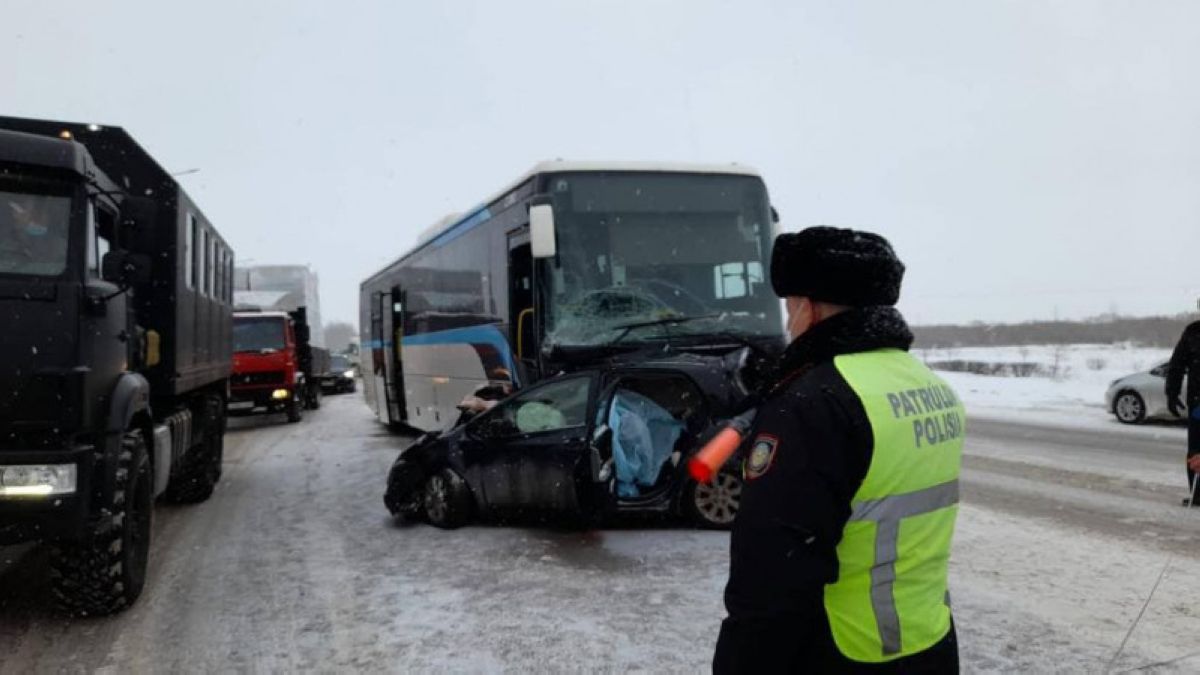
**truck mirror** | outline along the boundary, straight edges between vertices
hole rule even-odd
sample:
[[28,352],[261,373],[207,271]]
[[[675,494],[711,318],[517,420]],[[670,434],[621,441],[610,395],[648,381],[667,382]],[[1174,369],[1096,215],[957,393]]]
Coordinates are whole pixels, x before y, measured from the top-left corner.
[[147,256],[136,254],[123,250],[113,250],[105,254],[101,263],[101,275],[104,280],[120,285],[128,285],[145,284],[151,282],[151,275],[150,262]]
[[534,204],[529,209],[531,250],[533,258],[553,258],[556,254],[556,241],[555,220],[553,208],[550,204]]
[[128,247],[140,250],[150,250],[153,246],[152,236],[156,217],[158,204],[154,200],[143,197],[128,197],[121,202],[121,231],[118,237],[118,241],[123,244],[136,244]]

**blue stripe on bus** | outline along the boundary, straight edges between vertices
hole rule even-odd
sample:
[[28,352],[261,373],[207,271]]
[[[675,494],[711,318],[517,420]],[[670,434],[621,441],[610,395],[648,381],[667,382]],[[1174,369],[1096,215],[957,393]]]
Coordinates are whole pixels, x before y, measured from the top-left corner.
[[470,216],[454,225],[444,232],[435,238],[432,242],[432,247],[440,247],[465,234],[475,227],[489,219],[492,215],[486,206],[481,208]]
[[485,344],[493,347],[499,355],[512,378],[516,383],[516,370],[510,345],[496,324],[487,324],[420,334],[406,335],[402,338],[404,346],[420,346],[462,344]]

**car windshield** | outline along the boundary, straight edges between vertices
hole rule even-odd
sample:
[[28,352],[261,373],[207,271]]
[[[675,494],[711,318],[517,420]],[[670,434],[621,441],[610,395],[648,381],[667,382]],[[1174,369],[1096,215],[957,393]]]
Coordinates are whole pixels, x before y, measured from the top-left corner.
[[67,263],[67,249],[71,207],[71,198],[65,194],[53,194],[30,192],[6,183],[0,183],[0,274],[35,276],[57,276],[65,271]]
[[349,369],[353,366],[345,356],[331,356],[331,368],[336,371],[344,371]]
[[[550,176],[548,186],[553,201],[558,241],[558,257],[547,269],[548,304],[547,335],[550,343],[569,345],[603,344],[617,339],[644,340],[665,335],[727,333],[766,335],[781,333],[780,306],[765,279],[772,234],[771,214],[763,181],[753,176],[692,173],[663,173],[593,172]],[[687,317],[687,322],[659,321]],[[634,323],[647,324],[629,330]]]
[[234,321],[233,330],[234,352],[256,352],[280,350],[285,347],[284,319],[271,317],[260,318],[239,318]]

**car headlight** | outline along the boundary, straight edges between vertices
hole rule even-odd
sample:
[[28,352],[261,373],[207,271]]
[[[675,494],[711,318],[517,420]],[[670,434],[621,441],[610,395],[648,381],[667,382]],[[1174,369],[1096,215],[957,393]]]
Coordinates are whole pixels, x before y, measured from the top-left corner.
[[54,465],[0,465],[0,497],[35,497],[68,494],[72,494],[76,491],[77,481],[77,468],[75,464],[58,464]]
[[346,378],[353,379],[355,375],[353,370],[347,370],[342,374]]

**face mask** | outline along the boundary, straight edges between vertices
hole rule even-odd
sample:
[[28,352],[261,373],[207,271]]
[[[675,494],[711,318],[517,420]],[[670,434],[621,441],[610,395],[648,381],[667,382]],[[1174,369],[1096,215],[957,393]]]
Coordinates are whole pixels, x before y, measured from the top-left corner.
[[801,336],[807,330],[807,326],[803,326],[803,305],[795,311],[789,313],[786,329],[789,343]]

